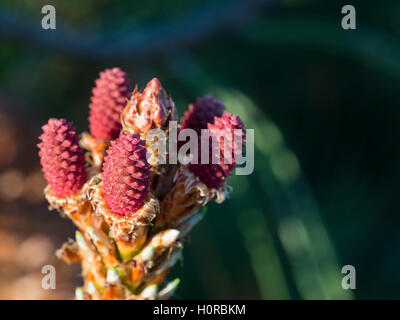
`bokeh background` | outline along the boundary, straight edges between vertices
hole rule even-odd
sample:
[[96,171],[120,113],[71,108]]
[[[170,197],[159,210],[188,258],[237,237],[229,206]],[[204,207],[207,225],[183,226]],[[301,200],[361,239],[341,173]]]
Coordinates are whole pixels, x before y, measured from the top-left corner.
[[[38,1],[0,0],[0,299],[70,299],[80,281],[78,266],[68,266],[54,258],[54,250],[75,233],[71,222],[48,210],[42,194],[44,183],[40,170],[36,145],[41,126],[51,117],[64,117],[75,123],[79,132],[87,130],[88,105],[94,81],[102,69],[117,66],[128,72],[132,82],[142,87],[156,75],[172,96],[181,114],[196,97],[212,93],[223,99],[229,111],[240,115],[248,127],[255,129],[255,170],[251,176],[234,176],[229,180],[235,190],[230,199],[221,205],[209,204],[206,218],[194,231],[184,249],[184,262],[173,271],[182,281],[175,299],[395,299],[400,297],[400,217],[398,208],[400,113],[400,1],[377,1],[237,0],[182,0],[112,1],[100,0]],[[57,290],[41,290],[41,266],[52,263],[57,269]],[[47,4],[55,5],[57,15],[57,30],[41,30],[41,7]],[[357,15],[357,30],[341,29],[341,7],[346,4],[355,5]],[[357,290],[343,290],[341,268],[349,263],[357,270]]]

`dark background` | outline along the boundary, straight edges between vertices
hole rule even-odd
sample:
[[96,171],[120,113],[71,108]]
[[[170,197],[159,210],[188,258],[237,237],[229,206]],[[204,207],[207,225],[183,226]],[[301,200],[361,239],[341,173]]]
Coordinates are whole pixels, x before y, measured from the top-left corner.
[[[182,279],[176,298],[181,299],[368,299],[399,298],[400,272],[398,189],[399,173],[400,101],[400,1],[260,1],[252,0],[188,1],[184,0],[110,1],[101,0],[35,1],[2,0],[0,4],[0,298],[72,298],[74,286],[79,284],[79,269],[56,262],[51,252],[75,232],[72,223],[47,210],[42,193],[43,183],[39,169],[36,145],[41,126],[51,117],[64,117],[75,123],[79,132],[87,129],[88,105],[94,81],[102,69],[118,66],[127,72],[132,82],[142,87],[153,77],[158,77],[175,101],[181,115],[196,97],[212,93],[223,99],[229,112],[239,114],[248,127],[255,130],[255,170],[251,176],[234,176],[229,180],[235,190],[230,199],[221,205],[209,204],[206,218],[194,231],[185,247],[183,265],[173,272]],[[57,264],[57,291],[40,292],[40,266],[46,263]],[[41,30],[41,7],[46,4],[54,4],[57,14],[57,30]],[[341,267],[350,264],[357,269],[357,290],[342,290]],[[356,7],[357,30],[341,29],[341,9],[347,3]]]

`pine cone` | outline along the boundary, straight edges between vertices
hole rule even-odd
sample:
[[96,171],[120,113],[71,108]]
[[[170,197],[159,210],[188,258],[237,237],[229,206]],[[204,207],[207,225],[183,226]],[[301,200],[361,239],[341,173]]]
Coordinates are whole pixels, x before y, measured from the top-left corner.
[[120,114],[130,96],[130,83],[125,73],[118,68],[111,69],[107,69],[100,73],[100,78],[96,80],[96,86],[93,90],[93,95],[91,98],[89,122],[90,122],[90,131],[93,137],[100,140],[112,140],[117,138],[121,129]]
[[38,138],[43,141],[39,144],[38,143],[40,160],[45,178],[51,187],[55,195],[59,197],[65,197],[73,194],[82,187],[86,180],[85,163],[81,148],[78,143],[80,138],[75,134],[75,129],[72,124],[63,119],[49,119],[47,124],[42,127],[44,133]]
[[[234,157],[235,154],[241,154],[241,146],[237,145],[233,139],[237,134],[232,130],[239,129],[243,129],[244,125],[240,118],[236,115],[234,115],[224,112],[221,117],[215,117],[214,124],[210,123],[208,125],[208,129],[220,134],[219,139],[219,150],[213,150],[212,144],[212,140],[210,137],[209,146],[209,164],[200,164],[201,156],[201,143],[199,143],[200,147],[199,152],[199,164],[190,164],[189,169],[204,183],[210,188],[218,189],[231,174],[232,170],[236,167],[236,163]],[[232,164],[224,163],[224,139],[227,139],[228,143],[231,147]],[[212,158],[213,152],[216,154],[219,161],[216,165],[212,163]],[[242,140],[242,147],[244,144],[244,130],[242,130],[239,138]]]
[[121,134],[118,139],[112,142],[110,147],[107,151],[107,155],[104,163],[102,176],[104,184],[103,186],[104,198],[110,209],[115,213],[124,216],[130,216],[140,209],[149,193],[150,179],[150,166],[146,159],[146,155],[145,142],[139,138],[137,134]]
[[210,94],[209,94],[201,98],[198,98],[194,104],[189,105],[189,110],[184,112],[184,115],[181,119],[181,125],[180,130],[188,128],[193,129],[199,134],[201,129],[206,129],[209,122],[210,123],[214,123],[214,117],[221,117],[225,109],[225,107],[222,102],[222,101]]

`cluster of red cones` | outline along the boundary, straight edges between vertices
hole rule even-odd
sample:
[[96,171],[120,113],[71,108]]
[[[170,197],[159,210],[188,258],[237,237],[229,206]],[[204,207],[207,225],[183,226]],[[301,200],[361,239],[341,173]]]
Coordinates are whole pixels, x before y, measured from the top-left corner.
[[[126,216],[134,213],[142,206],[149,192],[151,177],[150,166],[146,159],[146,144],[138,134],[131,134],[121,133],[121,125],[120,114],[132,94],[126,74],[118,68],[113,68],[101,72],[91,99],[89,121],[91,134],[95,139],[111,141],[111,145],[107,151],[102,168],[102,176],[104,184],[104,197],[111,210],[118,215]],[[238,116],[224,112],[225,107],[221,101],[212,95],[206,95],[189,106],[189,110],[185,112],[180,122],[180,129],[193,129],[198,133],[203,129],[222,131],[225,133],[219,136],[219,150],[210,150],[210,164],[190,164],[189,169],[209,188],[219,188],[230,175],[236,164],[234,155],[240,153],[244,140],[244,130],[240,131],[240,146],[235,141],[235,129],[244,129],[244,125]],[[79,138],[76,134],[72,124],[63,119],[50,119],[47,124],[43,126],[43,133],[39,138],[43,141],[38,145],[40,149],[39,153],[44,174],[47,181],[57,196],[65,197],[73,194],[83,186],[87,179],[86,168],[82,149],[79,145]],[[161,118],[159,114],[150,114],[152,110],[152,101],[156,101],[160,105],[167,106],[171,105],[170,98],[156,78],[150,81],[142,93],[133,92],[139,102],[139,106],[147,113],[144,115],[156,121]],[[223,159],[225,138],[230,142],[232,159],[231,163],[224,164]],[[218,163],[211,163],[212,152],[217,152]],[[157,112],[167,112],[168,108],[156,108]],[[200,146],[199,159],[201,158],[201,144]]]

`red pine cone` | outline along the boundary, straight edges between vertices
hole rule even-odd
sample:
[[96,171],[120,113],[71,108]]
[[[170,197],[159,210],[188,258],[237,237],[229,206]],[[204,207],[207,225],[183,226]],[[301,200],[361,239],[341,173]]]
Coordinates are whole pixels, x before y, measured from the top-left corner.
[[100,73],[100,78],[95,81],[96,86],[92,91],[93,95],[91,98],[89,122],[90,122],[90,131],[93,137],[102,140],[112,140],[118,137],[121,129],[120,114],[130,96],[130,83],[125,73],[118,68],[111,69],[107,69]]
[[147,161],[146,156],[146,152],[145,141],[140,139],[139,135],[135,134],[121,134],[118,139],[111,142],[111,146],[107,151],[107,155],[104,160],[102,176],[103,180],[103,190],[104,198],[111,211],[122,216],[129,216],[133,214],[141,208],[149,192],[150,182],[150,166]]
[[49,119],[47,124],[42,127],[44,133],[38,138],[43,141],[39,144],[38,143],[40,160],[45,178],[50,185],[54,193],[59,197],[64,197],[73,194],[82,187],[86,180],[85,162],[81,147],[79,145],[79,138],[75,133],[75,129],[72,124],[64,119]]
[[[215,164],[212,163],[212,154],[213,152],[212,139],[209,140],[209,164],[201,164],[201,143],[199,143],[200,147],[199,152],[198,164],[190,164],[189,169],[204,183],[210,188],[219,188],[223,183],[231,174],[232,170],[236,167],[236,163],[234,157],[235,154],[241,154],[242,149],[234,139],[234,137],[241,139],[243,147],[245,140],[245,131],[241,130],[241,134],[232,130],[238,129],[244,129],[244,125],[240,118],[236,115],[234,115],[224,112],[221,117],[215,117],[214,124],[208,122],[208,130],[216,130],[218,134],[222,134],[219,138],[219,150],[215,150],[219,163]],[[228,143],[231,147],[232,164],[224,163],[224,139],[227,139]]]
[[195,130],[199,135],[201,129],[206,129],[208,123],[214,123],[214,117],[221,117],[225,109],[222,101],[210,94],[201,98],[197,98],[196,103],[189,105],[189,110],[184,112],[184,115],[181,119],[181,129],[191,128]]

